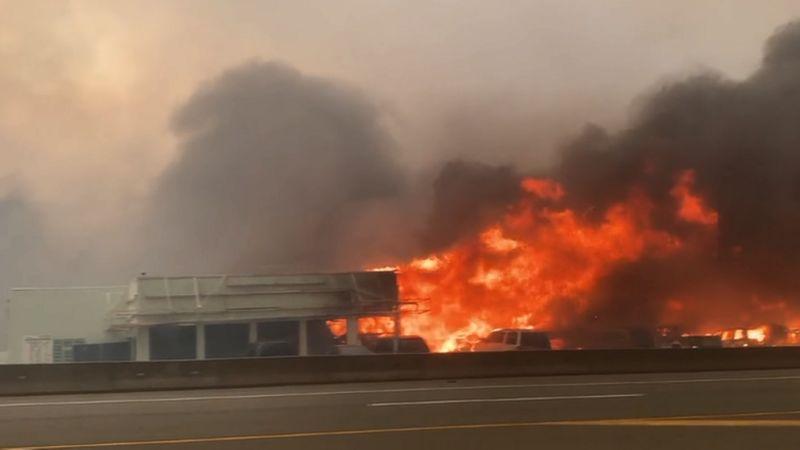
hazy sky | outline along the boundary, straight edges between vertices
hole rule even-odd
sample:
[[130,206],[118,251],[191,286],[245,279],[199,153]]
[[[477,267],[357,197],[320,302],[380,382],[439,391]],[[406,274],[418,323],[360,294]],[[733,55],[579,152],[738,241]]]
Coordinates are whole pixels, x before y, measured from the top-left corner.
[[372,98],[384,113],[383,120],[397,142],[398,162],[422,172],[450,157],[463,156],[494,163],[512,161],[533,165],[546,163],[554,148],[590,121],[614,129],[623,124],[638,96],[666,81],[709,68],[740,79],[758,66],[763,41],[780,25],[800,14],[800,3],[795,0],[576,1],[389,1],[367,0],[276,1],[136,0],[62,1],[0,0],[0,197],[21,189],[47,212],[46,226],[54,237],[66,241],[91,239],[93,230],[122,225],[137,214],[155,179],[175,156],[178,146],[168,123],[200,83],[250,59],[281,60],[304,73],[343,80]]

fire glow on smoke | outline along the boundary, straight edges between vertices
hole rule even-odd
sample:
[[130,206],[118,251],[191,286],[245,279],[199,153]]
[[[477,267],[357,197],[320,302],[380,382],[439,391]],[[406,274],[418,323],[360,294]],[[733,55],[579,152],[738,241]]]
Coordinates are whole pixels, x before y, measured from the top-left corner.
[[[393,268],[397,271],[401,298],[422,301],[429,310],[424,314],[408,314],[404,319],[402,333],[422,335],[433,348],[444,352],[462,349],[497,327],[555,329],[566,327],[572,318],[585,312],[599,280],[620,262],[635,261],[644,256],[660,258],[682,250],[688,242],[653,226],[654,204],[642,193],[633,188],[624,200],[612,205],[603,214],[601,221],[591,221],[578,212],[563,206],[560,201],[567,194],[559,183],[545,179],[527,178],[522,181],[523,198],[493,224],[476,235],[461,241],[445,251],[419,258]],[[717,213],[706,205],[702,198],[694,192],[694,171],[686,170],[677,175],[671,193],[676,217],[713,239],[718,221]],[[680,311],[682,303],[676,300],[669,302],[670,308]]]

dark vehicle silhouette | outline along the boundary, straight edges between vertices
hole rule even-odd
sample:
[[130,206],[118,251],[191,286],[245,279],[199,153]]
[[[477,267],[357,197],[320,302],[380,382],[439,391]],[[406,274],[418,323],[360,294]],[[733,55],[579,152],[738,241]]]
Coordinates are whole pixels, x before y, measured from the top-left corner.
[[723,346],[722,340],[720,335],[689,335],[685,336],[681,336],[678,341],[681,348],[722,348]]
[[[418,336],[402,336],[398,338],[398,348],[397,353],[429,353],[430,349],[424,339]],[[374,353],[394,353],[394,342],[395,338],[392,336],[381,336],[373,339],[367,344],[365,344],[368,349]]]

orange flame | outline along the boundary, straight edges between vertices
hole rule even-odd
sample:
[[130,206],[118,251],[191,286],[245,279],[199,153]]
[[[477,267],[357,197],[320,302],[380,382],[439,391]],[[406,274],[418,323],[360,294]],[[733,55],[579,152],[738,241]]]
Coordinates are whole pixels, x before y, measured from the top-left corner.
[[764,326],[756,328],[746,330],[746,335],[748,339],[755,341],[759,343],[763,343],[767,337],[767,328]]
[[652,227],[650,215],[654,207],[648,198],[634,189],[625,201],[611,206],[599,223],[592,222],[570,209],[553,205],[567,194],[557,182],[527,177],[522,183],[524,197],[508,213],[478,235],[461,242],[444,252],[413,260],[397,267],[400,292],[403,298],[430,299],[430,312],[425,315],[406,317],[403,328],[405,334],[420,334],[438,351],[452,351],[469,347],[473,336],[483,336],[496,327],[545,328],[557,326],[562,319],[556,311],[571,310],[578,313],[586,309],[587,296],[614,263],[635,260],[645,254],[666,255],[681,248],[682,242],[676,237]]
[[718,213],[707,206],[702,198],[693,193],[695,181],[695,172],[692,170],[684,170],[679,175],[676,184],[671,191],[671,194],[678,203],[679,207],[678,212],[678,216],[685,221],[706,225],[716,225],[718,222]]
[[[632,188],[624,200],[610,206],[598,220],[562,205],[568,194],[560,184],[549,179],[527,178],[521,182],[522,198],[494,223],[475,235],[461,240],[444,251],[419,258],[390,268],[397,271],[401,298],[429,301],[428,314],[405,315],[402,333],[422,335],[432,348],[441,351],[470,350],[479,339],[494,329],[503,327],[549,329],[564,327],[570,320],[588,309],[591,295],[600,280],[619,263],[633,262],[645,257],[665,257],[693,244],[654,226],[652,217],[656,207],[644,193]],[[679,173],[670,192],[676,202],[674,214],[678,218],[716,231],[718,216],[695,191],[695,172],[686,170]],[[665,318],[680,318],[686,308],[684,299],[675,299],[665,303]],[[371,331],[386,329],[380,325],[365,327]]]

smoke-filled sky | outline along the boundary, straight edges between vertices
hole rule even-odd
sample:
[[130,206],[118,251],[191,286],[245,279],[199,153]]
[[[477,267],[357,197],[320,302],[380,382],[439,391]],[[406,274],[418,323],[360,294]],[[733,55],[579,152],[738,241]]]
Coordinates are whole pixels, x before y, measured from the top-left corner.
[[[759,68],[763,44],[775,29],[800,13],[797,1],[539,1],[302,1],[0,1],[0,231],[0,288],[34,284],[120,283],[139,272],[258,270],[352,266],[364,263],[343,250],[365,242],[364,260],[412,252],[416,241],[442,245],[442,238],[425,236],[426,203],[440,167],[456,157],[485,164],[515,164],[522,172],[552,165],[556,149],[592,121],[613,132],[623,127],[645,96],[666,82],[711,69],[737,81]],[[398,227],[413,230],[400,237]]]

